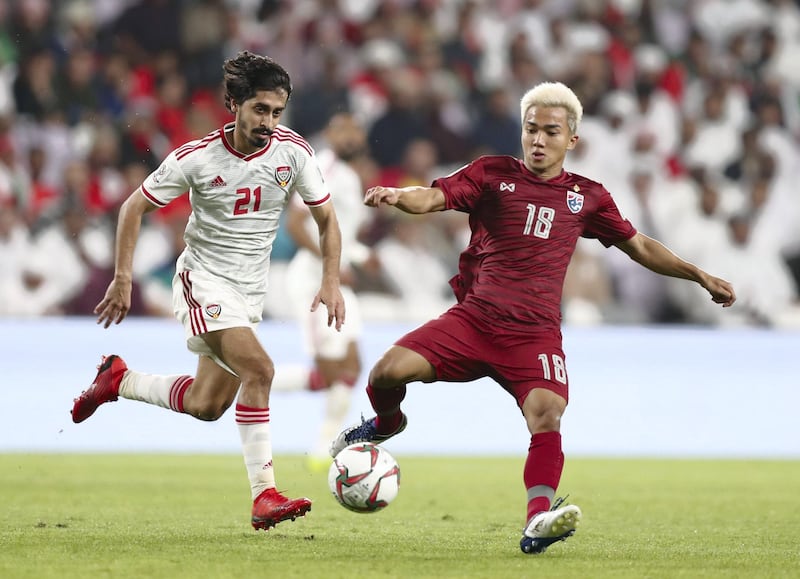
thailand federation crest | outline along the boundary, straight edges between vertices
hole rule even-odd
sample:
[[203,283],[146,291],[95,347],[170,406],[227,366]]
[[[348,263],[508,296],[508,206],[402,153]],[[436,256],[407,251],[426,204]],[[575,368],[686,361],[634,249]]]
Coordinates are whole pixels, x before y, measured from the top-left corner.
[[571,212],[576,214],[580,212],[584,204],[584,195],[579,193],[576,191],[567,191],[567,197],[566,201],[568,207]]
[[278,166],[275,171],[275,178],[280,187],[284,187],[287,185],[292,176],[292,168],[289,166]]

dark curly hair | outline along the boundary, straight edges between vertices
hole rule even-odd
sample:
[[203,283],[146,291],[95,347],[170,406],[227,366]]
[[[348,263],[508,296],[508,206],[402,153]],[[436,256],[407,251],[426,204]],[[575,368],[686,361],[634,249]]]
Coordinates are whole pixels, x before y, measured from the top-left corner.
[[233,103],[240,104],[254,96],[257,91],[264,90],[270,91],[283,90],[290,96],[292,91],[291,81],[288,73],[282,66],[269,57],[255,54],[248,51],[242,51],[234,58],[226,60],[223,64],[225,93],[225,105],[230,112]]

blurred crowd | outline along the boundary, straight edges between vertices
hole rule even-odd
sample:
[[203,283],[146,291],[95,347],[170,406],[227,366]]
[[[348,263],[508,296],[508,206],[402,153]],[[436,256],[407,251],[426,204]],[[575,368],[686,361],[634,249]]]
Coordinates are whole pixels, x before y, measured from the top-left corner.
[[[294,91],[283,122],[323,148],[323,129],[336,111],[352,111],[368,133],[368,146],[351,161],[365,185],[425,185],[482,154],[520,155],[520,95],[539,81],[560,80],[573,88],[586,108],[577,149],[568,155],[566,169],[602,182],[637,228],[669,245],[681,256],[734,283],[740,300],[730,311],[714,307],[699,287],[649,273],[620,252],[585,239],[579,244],[565,283],[564,315],[566,323],[676,323],[799,327],[800,279],[800,111],[800,1],[791,0],[0,0],[0,316],[90,315],[113,273],[113,241],[117,207],[174,147],[203,136],[232,118],[222,106],[221,62],[244,49],[272,56],[291,73]],[[469,232],[460,214],[406,217],[395,211],[376,210],[360,237],[378,256],[354,276],[369,319],[425,319],[453,303],[447,284]],[[170,281],[188,209],[186,200],[147,216],[136,255],[133,315],[171,315]],[[268,316],[279,317],[286,311],[280,273],[295,249],[285,234],[275,244]]]

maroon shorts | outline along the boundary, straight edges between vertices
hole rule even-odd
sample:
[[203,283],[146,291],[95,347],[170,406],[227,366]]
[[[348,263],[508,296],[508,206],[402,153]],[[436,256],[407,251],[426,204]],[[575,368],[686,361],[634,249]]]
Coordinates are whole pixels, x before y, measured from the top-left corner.
[[520,334],[494,330],[470,313],[468,309],[458,304],[439,317],[410,332],[394,343],[418,353],[431,363],[436,372],[436,381],[465,382],[489,376],[515,397],[520,408],[530,391],[536,388],[546,388],[568,400],[568,382],[560,330]]

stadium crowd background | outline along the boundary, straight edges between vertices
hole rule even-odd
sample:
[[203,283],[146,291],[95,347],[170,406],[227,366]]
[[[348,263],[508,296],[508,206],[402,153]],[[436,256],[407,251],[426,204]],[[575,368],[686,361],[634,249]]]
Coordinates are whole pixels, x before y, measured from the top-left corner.
[[[368,132],[369,148],[353,161],[366,186],[426,184],[481,154],[519,154],[519,97],[540,80],[562,80],[574,89],[586,107],[578,148],[568,156],[566,168],[603,182],[632,223],[688,259],[734,283],[740,300],[730,311],[714,307],[699,287],[650,274],[619,252],[588,240],[579,244],[565,284],[564,314],[566,323],[684,323],[723,326],[799,327],[800,247],[800,37],[800,2],[793,0],[87,0],[0,0],[0,316],[90,315],[112,275],[115,209],[173,147],[204,135],[231,119],[221,103],[221,62],[244,48],[272,56],[289,70],[295,88],[284,121],[318,147],[324,146],[321,130],[336,111],[353,111]],[[378,209],[362,236],[376,256],[355,274],[367,319],[425,320],[452,303],[447,282],[466,243],[466,222],[460,214],[407,217]],[[137,252],[133,315],[172,315],[169,286],[188,205],[179,203],[148,216]],[[281,318],[287,311],[280,271],[295,249],[284,234],[275,245],[268,317]]]

